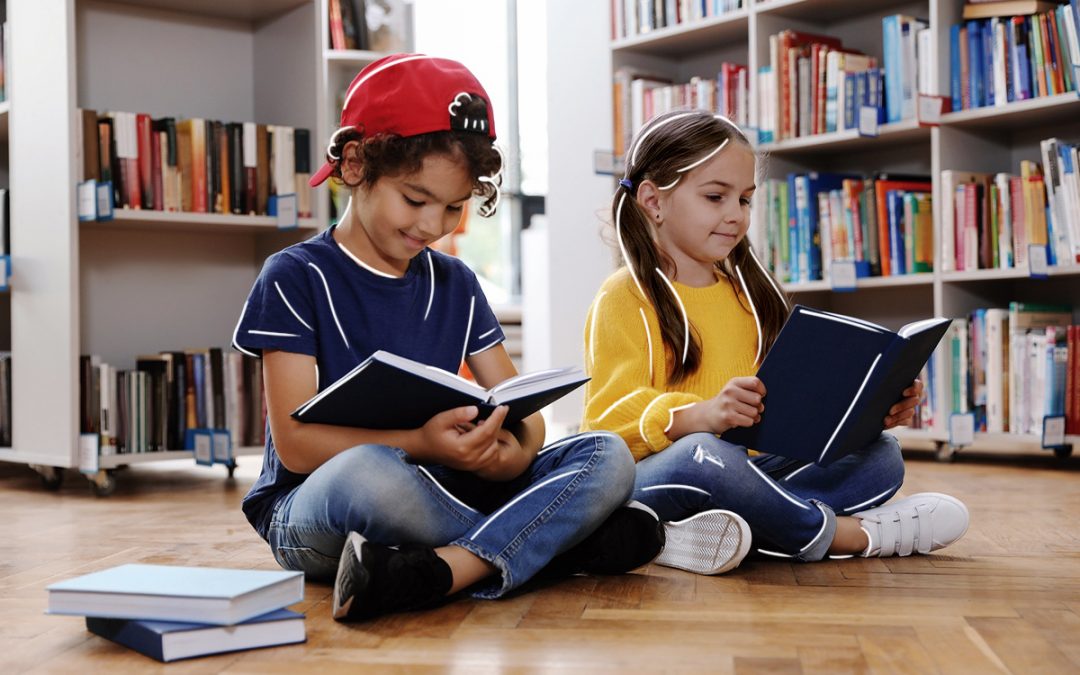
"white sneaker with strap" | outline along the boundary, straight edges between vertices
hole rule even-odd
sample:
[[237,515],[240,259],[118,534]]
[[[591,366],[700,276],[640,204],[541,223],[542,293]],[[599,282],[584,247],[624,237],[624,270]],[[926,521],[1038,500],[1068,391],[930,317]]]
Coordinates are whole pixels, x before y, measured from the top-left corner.
[[964,504],[954,497],[940,493],[919,493],[882,506],[855,513],[853,517],[860,519],[862,528],[868,534],[869,546],[859,555],[866,557],[910,556],[914,553],[925,554],[949,545],[961,538],[967,531],[969,523],[969,513]]

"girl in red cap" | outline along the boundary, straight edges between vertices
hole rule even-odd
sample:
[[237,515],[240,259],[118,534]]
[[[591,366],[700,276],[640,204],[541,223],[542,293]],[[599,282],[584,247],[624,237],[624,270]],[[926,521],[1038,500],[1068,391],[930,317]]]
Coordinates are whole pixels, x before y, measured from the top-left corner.
[[347,185],[352,197],[339,222],[315,237],[270,256],[251,291],[234,334],[235,348],[263,359],[269,430],[262,473],[243,502],[243,510],[284,568],[301,570],[314,579],[334,579],[334,618],[348,620],[427,605],[468,587],[478,597],[497,598],[544,570],[552,575],[576,572],[622,573],[650,561],[662,547],[663,528],[648,508],[624,507],[633,486],[633,460],[623,440],[607,432],[583,433],[543,448],[544,422],[538,413],[513,426],[504,426],[505,407],[476,425],[476,406],[447,410],[417,429],[377,430],[299,423],[289,413],[380,349],[456,373],[463,360],[485,389],[517,374],[502,344],[504,335],[472,271],[457,259],[433,251],[429,245],[454,230],[471,198],[479,197],[481,215],[495,212],[503,159],[496,148],[492,108],[484,88],[464,66],[452,60],[407,54],[387,57],[365,67],[347,90],[338,130],[328,143],[326,164],[311,178],[314,186],[332,176]]

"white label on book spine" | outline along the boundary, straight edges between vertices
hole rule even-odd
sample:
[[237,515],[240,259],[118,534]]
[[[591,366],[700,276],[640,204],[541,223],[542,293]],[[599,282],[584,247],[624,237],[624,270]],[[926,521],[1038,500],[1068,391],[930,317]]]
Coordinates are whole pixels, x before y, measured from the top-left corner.
[[919,94],[917,104],[917,113],[918,123],[922,126],[936,126],[940,125],[945,99],[943,97]]
[[850,292],[856,290],[856,278],[857,278],[855,262],[850,260],[841,260],[839,261],[833,261],[830,268],[830,282],[832,290]]
[[81,473],[89,475],[97,474],[99,470],[99,435],[95,433],[87,433],[79,435],[79,469]]
[[970,413],[955,413],[950,416],[949,423],[949,444],[955,447],[960,447],[973,444],[974,438],[974,415]]
[[1036,244],[1029,244],[1028,253],[1029,275],[1033,278],[1047,278],[1049,275],[1049,266],[1047,256],[1047,249],[1046,245]]
[[879,135],[878,122],[878,110],[876,106],[862,105],[859,111],[858,130],[860,136],[869,137],[876,137]]
[[298,217],[297,196],[295,193],[277,195],[276,199],[277,211],[277,225],[279,229],[284,230],[296,229],[298,226]]
[[198,430],[193,433],[193,445],[194,457],[197,464],[208,465],[212,464],[213,460],[212,451],[212,435],[207,431]]
[[106,181],[97,183],[96,188],[97,197],[96,216],[98,220],[111,220],[113,217],[113,189],[111,181]]
[[77,189],[78,217],[79,221],[91,221],[97,219],[97,181],[92,179],[83,182],[79,184]]
[[1066,419],[1063,415],[1044,416],[1043,423],[1042,448],[1056,448],[1065,446],[1065,425]]

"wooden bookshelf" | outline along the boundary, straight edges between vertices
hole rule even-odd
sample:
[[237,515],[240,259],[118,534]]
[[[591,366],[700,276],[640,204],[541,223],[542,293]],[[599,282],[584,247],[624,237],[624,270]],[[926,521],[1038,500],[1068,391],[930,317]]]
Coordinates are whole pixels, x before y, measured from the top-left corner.
[[[279,230],[275,216],[232,215],[228,214],[124,209],[115,210],[112,219],[106,220],[81,221],[82,227],[120,227],[132,229],[243,234],[263,234],[294,231],[292,230]],[[315,218],[301,218],[295,230],[311,232],[317,230],[317,222]]]

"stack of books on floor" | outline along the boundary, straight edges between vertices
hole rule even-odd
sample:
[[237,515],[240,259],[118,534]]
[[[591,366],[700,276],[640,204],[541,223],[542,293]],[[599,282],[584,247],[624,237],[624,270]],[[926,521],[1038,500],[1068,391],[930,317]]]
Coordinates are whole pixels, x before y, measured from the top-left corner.
[[139,564],[126,564],[53,584],[48,587],[48,613],[85,616],[88,631],[163,662],[225,652],[305,642],[304,616],[285,608],[303,599],[303,576],[301,572],[248,570]]

